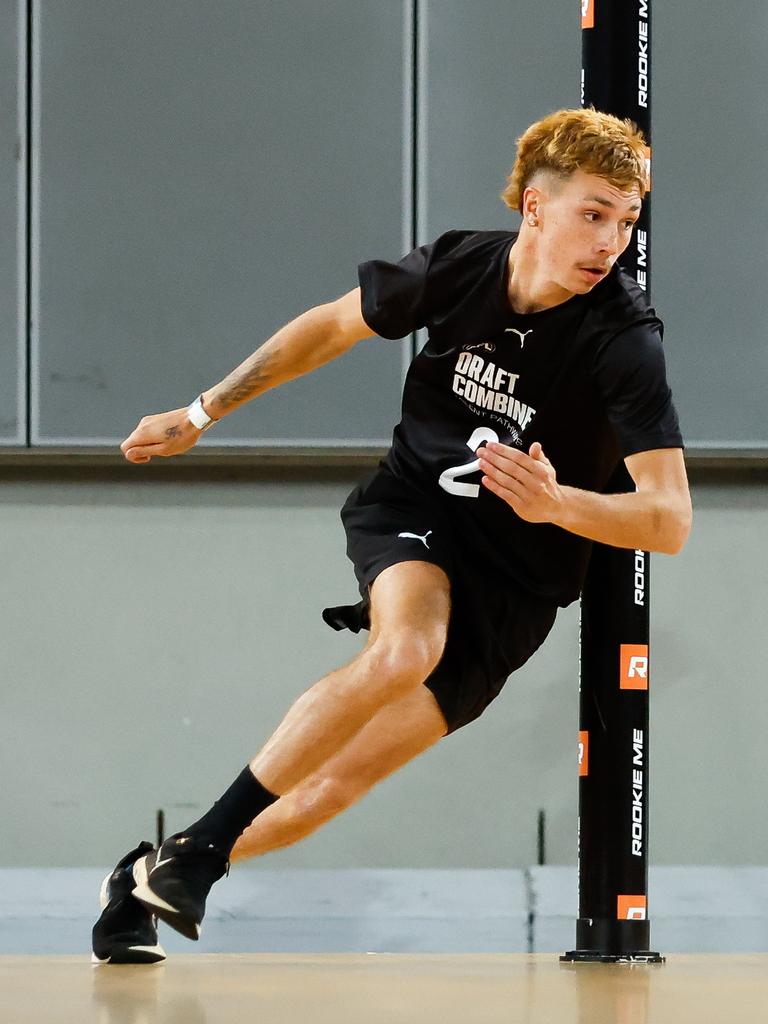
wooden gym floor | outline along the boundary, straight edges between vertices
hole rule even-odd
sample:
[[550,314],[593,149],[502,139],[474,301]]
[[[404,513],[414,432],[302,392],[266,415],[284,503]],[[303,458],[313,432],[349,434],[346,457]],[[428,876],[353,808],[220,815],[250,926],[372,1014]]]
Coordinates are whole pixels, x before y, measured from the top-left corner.
[[555,954],[515,955],[418,955],[368,954],[312,956],[307,955],[175,955],[164,964],[152,966],[92,966],[85,957],[0,956],[0,1023],[7,1024],[237,1024],[249,1021],[265,1024],[432,1024],[694,1024],[739,1024],[764,1020],[768,1003],[768,958],[764,955],[674,955],[662,966],[561,965]]

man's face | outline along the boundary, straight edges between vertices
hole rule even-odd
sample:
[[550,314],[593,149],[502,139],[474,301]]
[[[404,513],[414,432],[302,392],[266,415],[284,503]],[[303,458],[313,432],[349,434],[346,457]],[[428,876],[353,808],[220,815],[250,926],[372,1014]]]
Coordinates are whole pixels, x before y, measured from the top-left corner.
[[570,292],[584,295],[605,277],[629,243],[634,225],[639,215],[641,204],[640,190],[636,185],[631,191],[622,191],[602,177],[577,171],[566,180],[549,187],[549,182],[544,182],[540,192],[540,204],[537,214],[540,226],[538,256],[540,269],[551,281]]

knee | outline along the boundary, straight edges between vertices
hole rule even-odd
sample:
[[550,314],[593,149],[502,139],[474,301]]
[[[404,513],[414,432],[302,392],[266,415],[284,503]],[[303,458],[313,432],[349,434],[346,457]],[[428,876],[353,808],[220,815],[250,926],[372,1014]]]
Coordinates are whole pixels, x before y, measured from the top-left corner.
[[446,639],[446,628],[441,625],[428,630],[410,632],[394,637],[381,637],[374,642],[372,653],[380,677],[386,681],[390,690],[407,692],[425,681],[441,659]]

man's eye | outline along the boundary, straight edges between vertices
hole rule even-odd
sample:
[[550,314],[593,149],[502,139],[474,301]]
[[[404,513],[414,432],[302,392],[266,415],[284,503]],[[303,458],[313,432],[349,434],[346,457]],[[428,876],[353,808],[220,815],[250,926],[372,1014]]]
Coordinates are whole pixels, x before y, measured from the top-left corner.
[[584,214],[589,219],[595,218],[596,219],[599,215],[597,212],[591,211]]

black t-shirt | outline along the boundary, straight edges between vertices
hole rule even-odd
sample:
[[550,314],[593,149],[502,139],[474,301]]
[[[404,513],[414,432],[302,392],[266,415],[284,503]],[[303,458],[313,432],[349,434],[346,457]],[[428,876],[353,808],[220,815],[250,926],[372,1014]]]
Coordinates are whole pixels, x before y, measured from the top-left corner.
[[518,233],[452,231],[406,255],[398,264],[374,260],[358,267],[365,322],[379,335],[394,340],[426,326],[429,340],[410,366],[403,393],[402,412],[385,465],[387,471],[434,499],[454,525],[468,557],[542,595],[566,604],[578,597],[588,558],[589,542],[550,524],[531,524],[521,520],[507,504],[481,486],[474,453],[483,441],[495,440],[527,450],[534,440],[540,440],[562,483],[602,491],[621,457],[656,448],[682,447],[682,439],[665,372],[661,324],[635,282],[617,267],[586,295],[577,295],[557,307],[530,314],[517,314],[509,304],[507,292],[508,255]]

